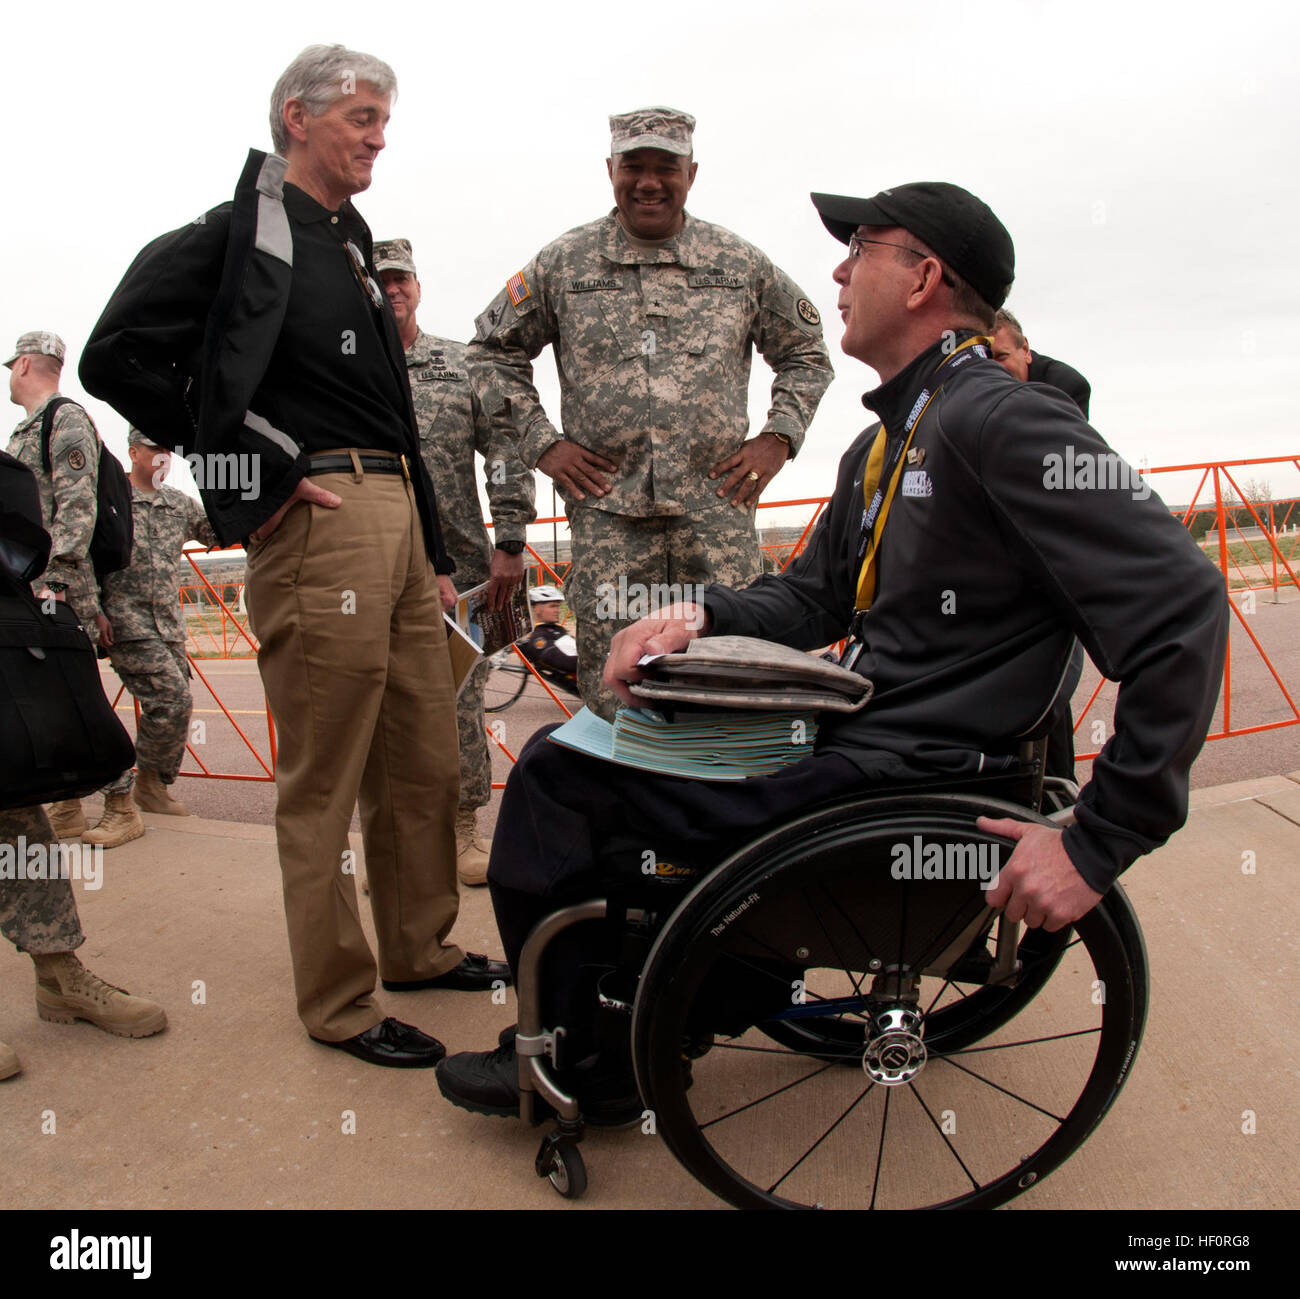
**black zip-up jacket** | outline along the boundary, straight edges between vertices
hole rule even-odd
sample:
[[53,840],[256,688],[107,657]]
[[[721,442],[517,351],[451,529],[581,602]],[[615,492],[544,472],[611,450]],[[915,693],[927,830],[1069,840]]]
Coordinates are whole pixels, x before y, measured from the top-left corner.
[[[286,502],[309,464],[291,430],[276,428],[258,408],[258,392],[280,333],[293,276],[292,230],[283,200],[284,158],[251,149],[232,202],[220,204],[190,224],[160,237],[141,250],[110,299],[83,352],[78,373],[85,390],[105,401],[158,445],[193,451],[206,459],[234,454],[258,456],[259,491],[246,501],[237,481],[223,486],[213,472],[201,490],[204,506],[222,545],[244,540]],[[381,312],[389,356],[407,410],[402,436],[428,552],[437,573],[455,571],[443,545],[432,484],[422,463],[402,344],[386,299]],[[346,204],[363,232],[365,265],[373,267],[372,241],[362,219]]]
[[[1207,734],[1221,680],[1229,618],[1223,578],[1144,482],[1107,446],[1065,394],[1018,382],[992,361],[977,356],[953,370],[915,429],[909,462],[880,540],[876,597],[863,625],[864,650],[855,668],[876,684],[872,702],[858,715],[821,715],[817,748],[845,754],[874,782],[986,770],[1038,724],[1065,670],[1075,635],[1104,675],[1120,683],[1113,731],[1096,760],[1063,844],[1086,883],[1102,893],[1134,859],[1164,842],[1186,819],[1189,769]],[[781,575],[766,575],[740,592],[712,585],[704,596],[715,634],[755,635],[809,650],[844,637],[854,610],[863,506],[862,474],[878,424],[857,437],[840,462],[837,486],[804,552]],[[943,378],[944,346],[937,343],[863,401],[880,416],[891,438],[899,436],[921,393]],[[1095,487],[1098,468],[1109,486]]]

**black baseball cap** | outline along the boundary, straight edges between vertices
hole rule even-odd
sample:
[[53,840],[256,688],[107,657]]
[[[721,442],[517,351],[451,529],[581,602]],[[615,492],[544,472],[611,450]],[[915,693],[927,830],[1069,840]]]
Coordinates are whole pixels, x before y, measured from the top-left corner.
[[886,189],[869,199],[814,193],[810,196],[828,231],[846,245],[859,226],[895,226],[907,230],[921,240],[995,308],[1003,306],[1014,278],[1014,245],[1008,232],[987,204],[963,188],[946,182],[917,182]]

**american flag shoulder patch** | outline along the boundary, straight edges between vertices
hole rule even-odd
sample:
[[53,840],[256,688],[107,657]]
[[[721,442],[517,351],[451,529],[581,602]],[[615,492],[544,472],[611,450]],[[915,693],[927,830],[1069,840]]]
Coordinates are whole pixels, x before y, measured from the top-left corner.
[[521,271],[510,278],[507,283],[507,291],[513,304],[517,307],[530,296],[530,291]]

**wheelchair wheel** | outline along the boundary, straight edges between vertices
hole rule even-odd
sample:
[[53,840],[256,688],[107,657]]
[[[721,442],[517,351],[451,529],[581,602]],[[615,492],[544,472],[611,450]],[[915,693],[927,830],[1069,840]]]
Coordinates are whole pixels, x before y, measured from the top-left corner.
[[555,1190],[564,1198],[575,1199],[582,1196],[588,1185],[584,1159],[575,1145],[558,1143],[550,1150],[549,1163],[545,1175]]
[[512,646],[506,646],[489,658],[489,670],[484,689],[484,713],[494,713],[506,709],[518,699],[525,689],[530,673]]
[[[641,1093],[674,1156],[703,1184],[737,1207],[918,1208],[993,1207],[1033,1185],[1067,1159],[1108,1111],[1133,1063],[1146,1014],[1146,964],[1140,931],[1123,892],[1116,888],[1069,932],[1025,936],[1021,978],[1013,988],[981,982],[980,933],[987,912],[978,879],[894,878],[901,849],[937,844],[945,861],[968,861],[980,845],[1010,855],[1012,845],[974,829],[974,816],[1009,810],[988,800],[937,796],[886,803],[870,799],[817,812],[757,841],[696,887],[658,937],[643,973],[633,1019],[634,1056]],[[683,1044],[713,1033],[713,1047],[682,1071]]]

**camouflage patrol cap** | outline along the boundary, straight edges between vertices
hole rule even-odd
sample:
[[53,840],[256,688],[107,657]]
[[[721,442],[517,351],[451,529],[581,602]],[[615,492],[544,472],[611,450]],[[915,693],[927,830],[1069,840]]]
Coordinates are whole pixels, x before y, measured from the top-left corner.
[[640,109],[609,117],[612,155],[645,148],[662,150],[679,156],[689,156],[692,152],[692,135],[697,120],[689,114],[661,106]]
[[61,365],[65,359],[66,348],[62,339],[56,334],[50,331],[29,331],[18,338],[13,355],[3,364],[10,368],[20,355],[28,354],[53,356]]
[[140,430],[134,426],[130,426],[128,433],[128,446],[143,446],[165,450],[170,449],[150,439]]
[[411,243],[407,238],[389,240],[376,242],[374,246],[374,258],[375,270],[377,274],[387,270],[400,270],[413,275],[417,274]]

